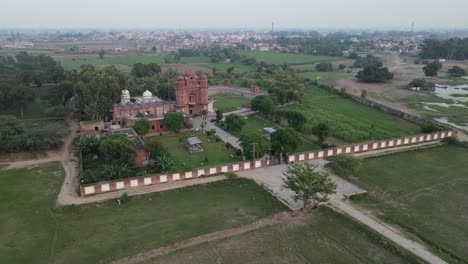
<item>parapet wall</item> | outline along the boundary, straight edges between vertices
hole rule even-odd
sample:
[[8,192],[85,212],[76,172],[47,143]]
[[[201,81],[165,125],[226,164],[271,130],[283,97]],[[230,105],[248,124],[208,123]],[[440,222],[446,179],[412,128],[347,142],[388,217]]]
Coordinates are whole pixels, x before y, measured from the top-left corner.
[[136,177],[118,180],[102,182],[92,184],[80,185],[80,192],[81,196],[84,196],[97,194],[144,186],[163,183],[167,183],[199,177],[203,176],[207,176],[229,172],[236,172],[265,167],[269,166],[269,160],[257,160],[256,162],[248,161],[236,163],[215,166],[204,168],[195,169],[191,171],[170,173],[166,173]]
[[296,162],[315,159],[324,158],[335,156],[341,154],[347,154],[360,153],[403,146],[411,145],[415,145],[427,142],[432,142],[441,140],[447,137],[455,136],[458,132],[455,130],[451,130],[449,131],[445,131],[419,135],[411,136],[395,139],[371,142],[361,143],[356,144],[352,145],[343,146],[311,152],[296,153],[294,154],[288,155],[287,159],[288,163]]

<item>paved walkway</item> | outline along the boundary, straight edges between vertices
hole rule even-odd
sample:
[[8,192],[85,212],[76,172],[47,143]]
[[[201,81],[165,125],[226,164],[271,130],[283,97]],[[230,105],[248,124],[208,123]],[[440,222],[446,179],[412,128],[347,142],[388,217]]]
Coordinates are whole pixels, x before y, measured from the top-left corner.
[[[271,166],[252,170],[239,172],[238,175],[244,177],[253,179],[259,184],[263,186],[268,190],[276,197],[292,210],[297,210],[303,207],[302,201],[295,201],[292,197],[294,193],[290,190],[283,187],[283,172],[287,170],[287,164],[283,164],[281,165]],[[336,193],[331,196],[331,199],[335,199],[340,200],[353,195],[366,193],[366,191],[343,179],[334,175],[331,176],[337,185]],[[323,166],[328,162],[322,159],[307,161],[312,164],[316,164],[320,170],[324,170]]]
[[[231,134],[216,126],[211,122],[208,119],[207,124],[207,130],[215,129],[216,130],[216,134],[221,138],[223,142],[228,142],[234,147],[238,149],[241,149],[239,139]],[[192,118],[192,120],[193,128],[196,128],[201,129],[202,118],[200,117],[195,117],[197,118]]]

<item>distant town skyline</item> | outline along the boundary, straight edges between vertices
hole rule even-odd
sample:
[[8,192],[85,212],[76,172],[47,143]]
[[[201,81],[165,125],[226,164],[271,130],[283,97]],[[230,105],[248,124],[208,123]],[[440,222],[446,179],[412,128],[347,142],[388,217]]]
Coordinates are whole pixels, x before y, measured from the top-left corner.
[[430,29],[461,29],[468,28],[468,17],[465,12],[468,8],[468,0],[448,0],[444,1],[424,0],[395,0],[391,1],[379,0],[331,0],[327,1],[309,0],[291,0],[287,1],[269,0],[258,0],[254,1],[240,0],[235,1],[209,0],[190,1],[186,0],[173,1],[129,0],[84,0],[77,2],[62,0],[7,0],[1,4],[0,28],[49,28],[144,29],[270,29],[273,21],[277,30],[294,28],[301,29],[315,29],[320,28],[337,29],[387,29],[410,30],[412,22],[415,22],[415,30]]

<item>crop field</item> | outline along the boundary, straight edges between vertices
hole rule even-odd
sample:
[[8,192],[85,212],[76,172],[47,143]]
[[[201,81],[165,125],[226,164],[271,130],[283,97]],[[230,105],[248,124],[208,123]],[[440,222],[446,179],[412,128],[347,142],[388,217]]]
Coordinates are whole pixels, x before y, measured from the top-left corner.
[[468,167],[466,163],[468,159],[468,148],[455,146],[442,146],[435,148],[413,151],[373,158],[365,160],[362,169],[352,180],[369,191],[369,196],[353,200],[356,204],[375,212],[376,215],[391,223],[395,224],[428,244],[430,248],[451,263],[468,263]]
[[238,227],[267,216],[286,210],[282,204],[253,182],[246,180],[220,182],[135,197],[130,197],[128,201],[120,205],[114,200],[86,205],[54,208],[56,198],[63,180],[63,171],[61,166],[51,165],[28,169],[8,170],[0,170],[0,192],[2,196],[0,203],[0,263],[16,264],[14,263],[109,263],[115,259],[172,244],[194,237],[228,228]]
[[341,57],[321,56],[310,55],[304,54],[293,54],[274,52],[241,52],[241,54],[250,57],[255,58],[259,62],[264,62],[270,64],[287,64],[291,65],[298,64],[309,64],[313,63],[329,61],[339,60],[343,59]]
[[144,262],[145,264],[168,263],[180,264],[185,263],[201,264],[206,263],[223,263],[227,264],[242,263],[295,263],[299,264],[314,263],[412,263],[418,262],[416,258],[359,224],[342,215],[338,214],[327,208],[321,208],[305,216],[300,216],[277,225],[260,229],[219,241],[202,244],[173,252],[165,256],[157,257]]
[[[177,170],[187,170],[219,164],[224,164],[234,162],[241,160],[240,157],[236,157],[234,149],[226,149],[225,142],[216,142],[213,140],[208,140],[207,136],[200,132],[196,133],[158,136],[155,138],[160,139],[161,143],[168,148],[171,158],[176,162]],[[189,153],[185,147],[187,136],[197,136],[202,142],[203,152],[193,153]]]
[[[130,72],[131,66],[137,63],[156,63],[160,65],[165,65],[164,55],[124,55],[120,56],[114,55],[105,55],[103,59],[98,58],[98,55],[72,55],[70,56],[55,56],[55,60],[56,59],[61,62],[62,66],[67,70],[78,69],[83,64],[90,64],[97,67],[102,67],[111,65],[115,65],[119,69],[126,72]],[[209,62],[209,57],[182,57],[180,63],[200,63]]]
[[354,101],[315,87],[306,88],[303,100],[300,104],[285,107],[285,109],[297,110],[305,114],[308,119],[305,129],[306,134],[310,134],[311,128],[318,123],[323,122],[329,125],[331,132],[331,136],[341,139],[347,142],[353,142],[365,140],[372,140],[393,138],[421,132],[419,126],[375,109],[365,106]]
[[217,101],[214,104],[214,108],[223,111],[223,113],[230,112],[238,109],[242,105],[250,101],[251,100],[238,96],[235,95],[221,94],[210,95],[210,99],[215,100]]
[[192,64],[204,67],[211,69],[225,70],[230,67],[234,67],[234,71],[237,72],[244,72],[253,71],[256,69],[255,66],[247,65],[238,62],[224,63],[214,63],[210,62],[204,63],[195,62],[191,62],[191,64]]

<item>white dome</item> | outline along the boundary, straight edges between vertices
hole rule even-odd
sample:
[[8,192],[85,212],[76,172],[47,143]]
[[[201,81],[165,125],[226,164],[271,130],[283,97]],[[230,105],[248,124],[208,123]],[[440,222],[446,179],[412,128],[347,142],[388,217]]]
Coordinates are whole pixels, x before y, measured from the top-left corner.
[[122,90],[122,95],[129,95],[130,94],[128,90],[124,89],[126,90]]
[[143,94],[143,97],[146,98],[152,98],[152,93],[150,91],[146,90]]

